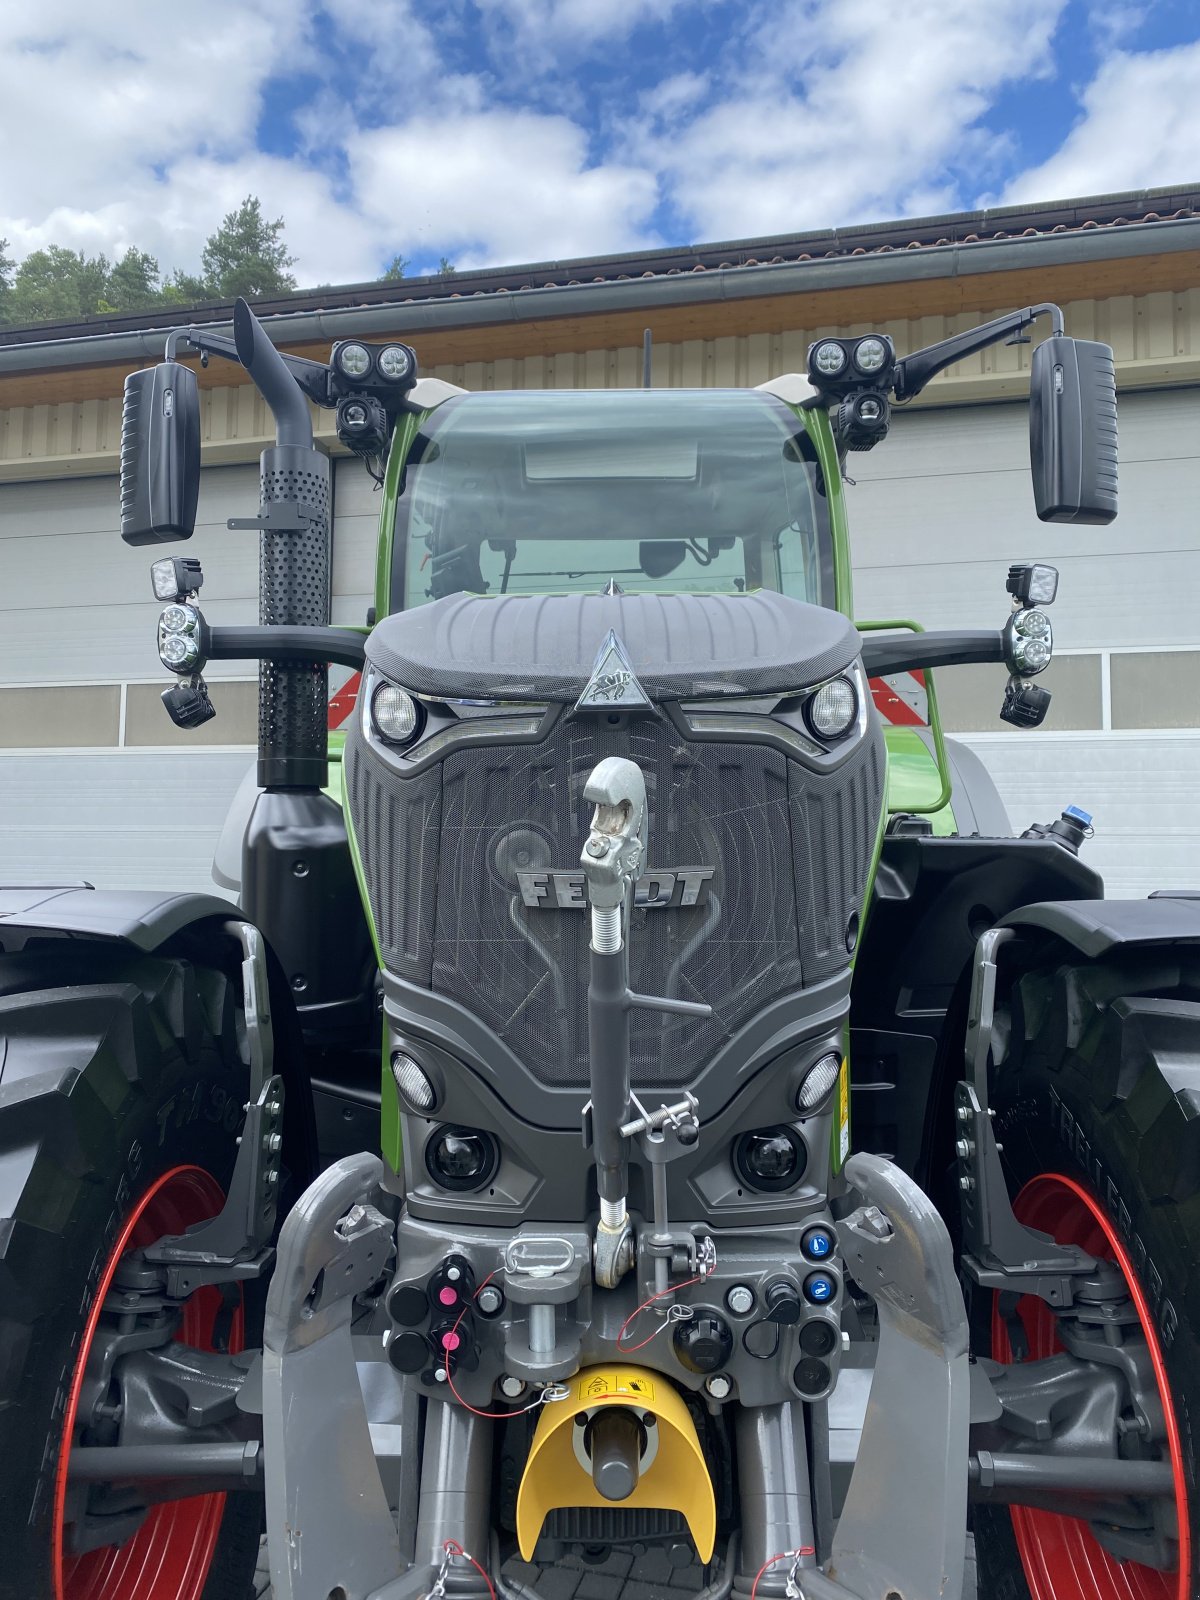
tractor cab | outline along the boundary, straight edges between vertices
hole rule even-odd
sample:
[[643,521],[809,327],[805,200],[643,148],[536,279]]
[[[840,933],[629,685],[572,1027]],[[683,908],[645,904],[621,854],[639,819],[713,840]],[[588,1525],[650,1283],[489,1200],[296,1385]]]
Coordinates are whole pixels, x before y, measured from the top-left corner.
[[399,429],[382,513],[379,614],[409,609],[461,592],[493,596],[596,593],[610,585],[628,594],[743,594],[766,588],[812,604],[836,607],[839,593],[831,510],[841,486],[830,441],[822,452],[806,415],[771,392],[733,390],[583,390],[454,395]]

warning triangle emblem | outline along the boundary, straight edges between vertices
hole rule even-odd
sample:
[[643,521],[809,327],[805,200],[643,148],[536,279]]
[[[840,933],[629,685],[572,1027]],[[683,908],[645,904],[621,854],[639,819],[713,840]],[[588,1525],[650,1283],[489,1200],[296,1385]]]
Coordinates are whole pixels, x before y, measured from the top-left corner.
[[576,703],[576,710],[639,705],[648,705],[650,701],[637,678],[624,645],[614,630],[610,630],[600,648],[588,683]]

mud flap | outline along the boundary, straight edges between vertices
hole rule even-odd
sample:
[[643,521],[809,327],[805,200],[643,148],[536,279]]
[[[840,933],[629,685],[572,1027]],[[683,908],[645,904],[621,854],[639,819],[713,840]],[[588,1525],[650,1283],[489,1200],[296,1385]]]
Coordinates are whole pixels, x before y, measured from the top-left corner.
[[363,1154],[344,1158],[321,1175],[300,1198],[282,1228],[266,1306],[262,1390],[268,1542],[274,1600],[361,1600],[394,1578],[402,1567],[397,1531],[379,1476],[351,1338],[353,1297],[383,1276],[394,1245],[394,1225],[369,1203],[383,1174],[379,1158]]
[[866,1202],[837,1225],[841,1248],[852,1276],[877,1302],[880,1324],[879,1354],[853,1476],[824,1573],[807,1570],[798,1576],[807,1600],[876,1600],[893,1595],[904,1600],[961,1600],[966,1549],[969,1394],[968,1324],[947,1229],[931,1201],[905,1173],[881,1157],[860,1152],[848,1160],[844,1175]]

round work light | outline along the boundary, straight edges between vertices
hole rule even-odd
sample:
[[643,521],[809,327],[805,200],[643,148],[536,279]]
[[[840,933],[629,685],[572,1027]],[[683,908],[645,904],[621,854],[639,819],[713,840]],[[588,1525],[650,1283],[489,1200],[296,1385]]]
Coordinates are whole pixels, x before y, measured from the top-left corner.
[[887,364],[888,350],[883,340],[873,335],[860,340],[854,348],[854,365],[864,374],[873,374],[878,372]]
[[846,351],[839,341],[827,340],[818,344],[813,350],[810,358],[812,369],[821,376],[834,377],[843,371],[847,362]]
[[390,382],[402,382],[412,374],[412,356],[405,346],[391,345],[384,348],[380,354],[377,363],[380,374]]
[[351,379],[362,379],[369,373],[371,366],[371,356],[369,350],[364,345],[352,342],[341,345],[338,349],[335,358],[335,364],[342,375]]

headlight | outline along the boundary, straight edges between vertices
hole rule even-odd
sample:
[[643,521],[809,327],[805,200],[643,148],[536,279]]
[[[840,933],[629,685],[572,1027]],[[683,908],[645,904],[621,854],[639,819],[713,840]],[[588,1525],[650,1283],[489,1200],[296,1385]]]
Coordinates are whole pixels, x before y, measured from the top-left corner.
[[421,729],[422,721],[421,709],[413,697],[400,686],[384,681],[374,691],[370,705],[371,718],[375,730],[386,742],[403,747],[412,743]]
[[807,1163],[807,1151],[798,1133],[790,1127],[780,1126],[744,1133],[738,1138],[734,1152],[734,1166],[740,1180],[751,1189],[768,1192],[782,1191],[795,1186],[803,1176]]
[[498,1162],[497,1150],[491,1135],[483,1131],[457,1126],[447,1126],[437,1130],[425,1146],[425,1164],[430,1176],[438,1186],[452,1191],[465,1192],[482,1188],[494,1175]]
[[1044,670],[1051,660],[1053,651],[1053,637],[1051,623],[1045,613],[1035,609],[1017,611],[1010,618],[1004,630],[1004,642],[1006,663],[1011,671],[1020,676],[1032,676]]
[[806,1072],[799,1085],[796,1096],[797,1109],[804,1114],[811,1113],[824,1101],[837,1082],[841,1064],[839,1058],[832,1053],[821,1058]]
[[426,1115],[435,1109],[439,1098],[436,1086],[429,1075],[415,1059],[403,1051],[395,1051],[391,1057],[391,1067],[399,1095],[409,1110]]
[[380,354],[377,363],[380,374],[390,382],[402,382],[410,376],[412,368],[412,357],[407,348],[399,345],[392,345],[384,348]]
[[371,355],[365,345],[353,342],[340,345],[335,353],[334,362],[340,373],[347,378],[359,380],[367,375],[371,367]]
[[201,621],[199,613],[193,606],[177,603],[165,607],[160,616],[158,627],[158,651],[161,663],[172,671],[180,674],[190,672],[199,665],[201,657]]
[[810,365],[814,372],[826,377],[835,377],[845,368],[847,360],[846,352],[840,341],[826,340],[815,346],[810,355]]
[[873,336],[860,339],[854,350],[854,363],[858,370],[867,374],[874,374],[884,367],[888,358],[888,349],[882,339]]
[[822,685],[807,703],[805,715],[812,732],[822,739],[838,739],[844,737],[855,723],[858,712],[858,697],[853,682],[847,677],[839,676]]

